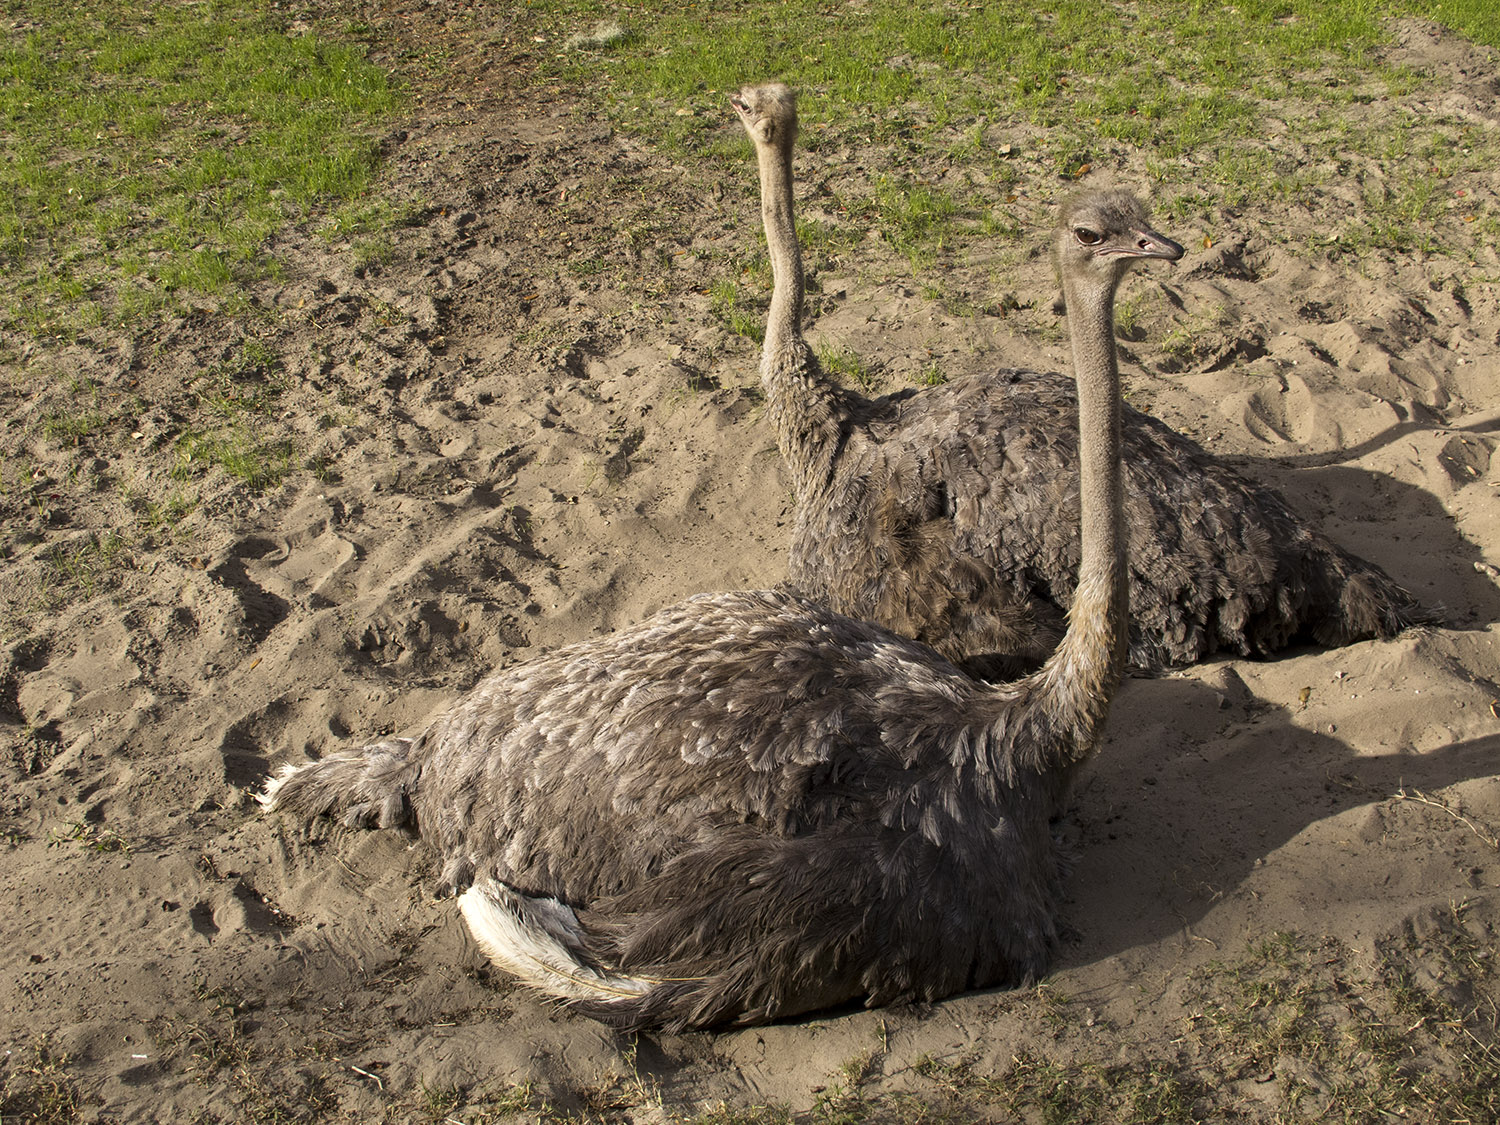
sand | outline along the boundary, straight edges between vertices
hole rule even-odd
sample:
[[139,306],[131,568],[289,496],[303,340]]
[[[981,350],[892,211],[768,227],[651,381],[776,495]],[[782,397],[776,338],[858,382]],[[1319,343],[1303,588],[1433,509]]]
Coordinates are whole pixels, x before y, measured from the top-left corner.
[[[1008,1108],[958,1078],[1021,1076],[1038,1061],[1177,1068],[1248,1120],[1276,1113],[1300,1081],[1314,1100],[1329,1095],[1294,1050],[1227,1061],[1204,1030],[1205,987],[1281,933],[1352,979],[1373,980],[1393,948],[1440,980],[1437,934],[1491,953],[1500,912],[1500,547],[1500,307],[1497,259],[1340,252],[1327,240],[1349,203],[1159,224],[1190,248],[1182,264],[1128,282],[1141,327],[1120,345],[1131,399],[1269,484],[1342,545],[1375,561],[1445,616],[1441,626],[1336,650],[1299,649],[1273,661],[1216,660],[1180,673],[1126,682],[1063,831],[1072,866],[1056,968],[1041,989],[963,995],[932,1007],[834,1013],[755,1030],[629,1039],[540,1001],[485,965],[449,900],[433,897],[433,855],[405,837],[264,819],[251,798],[275,767],[422,725],[493,667],[624,625],[696,591],[771,586],[783,577],[791,495],[758,394],[755,345],[725,328],[708,288],[761,244],[748,143],[734,183],[696,173],[611,128],[585,92],[533,83],[523,52],[467,60],[385,140],[390,190],[422,202],[383,258],[364,266],[308,229],[272,246],[286,272],[250,287],[248,310],[189,314],[137,332],[97,331],[72,344],[20,343],[0,401],[31,474],[2,498],[19,536],[1,563],[0,782],[0,1039],[6,1050],[6,1111],[24,1117],[52,1087],[84,1121],[470,1121],[557,1114],[640,1121],[770,1106],[799,1113],[937,1105],[1004,1120]],[[815,258],[812,335],[865,357],[884,391],[901,388],[931,362],[953,371],[1068,364],[1045,257],[998,247],[945,265],[941,300],[902,256],[871,235],[847,253]],[[243,353],[253,338],[275,355],[276,404],[254,426],[295,437],[306,467],[260,492],[218,470],[169,479],[195,381]],[[1397,49],[1446,78],[1412,104],[1496,128],[1492,54],[1415,23]],[[885,154],[875,147],[798,155],[802,215],[847,224],[839,193],[882,174]],[[47,437],[42,423],[78,374],[93,380],[110,427],[81,446]],[[177,526],[142,534],[140,496],[168,499],[177,488],[198,500]],[[58,566],[116,528],[129,533],[108,566],[71,580]],[[1009,204],[1039,247],[1061,182]],[[1452,210],[1495,208],[1500,173],[1456,183]],[[1130,157],[1093,174],[1151,191]],[[732,277],[759,316],[768,283],[754,272]],[[739,127],[727,105],[701,127],[735,140]]]

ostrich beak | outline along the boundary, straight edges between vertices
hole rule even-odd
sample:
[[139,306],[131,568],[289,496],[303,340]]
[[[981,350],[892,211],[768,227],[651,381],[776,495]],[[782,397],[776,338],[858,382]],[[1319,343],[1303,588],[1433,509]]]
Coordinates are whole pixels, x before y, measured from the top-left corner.
[[1114,250],[1114,253],[1131,258],[1152,258],[1173,261],[1179,260],[1184,255],[1184,248],[1173,240],[1146,226],[1142,225],[1134,231],[1133,245],[1124,245]]

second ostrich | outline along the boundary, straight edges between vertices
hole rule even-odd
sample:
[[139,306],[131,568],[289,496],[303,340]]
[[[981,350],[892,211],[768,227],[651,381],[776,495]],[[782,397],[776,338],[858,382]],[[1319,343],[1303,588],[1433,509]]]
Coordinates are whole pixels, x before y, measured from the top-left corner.
[[[775,281],[760,367],[770,413],[798,500],[788,579],[795,588],[847,614],[873,620],[932,645],[976,674],[993,679],[1035,666],[1057,641],[1063,611],[1072,603],[1078,558],[1079,446],[1076,396],[1069,379],[1054,373],[1019,371],[955,379],[940,386],[872,401],[842,393],[828,382],[801,334],[803,268],[794,224],[792,154],[797,128],[795,95],[776,84],[745,89],[731,100],[757,150],[764,224]],[[1217,651],[1263,657],[1300,639],[1333,646],[1390,634],[1433,617],[1379,568],[1345,552],[1299,519],[1276,492],[1246,479],[1164,424],[1127,406],[1123,413],[1125,496],[1131,565],[1129,663],[1145,671],[1192,663]],[[1150,232],[1143,209],[1127,192],[1107,191],[1093,195],[1097,232],[1104,241]],[[1073,346],[1113,350],[1113,319],[1067,303]]]
[[[492,960],[533,986],[613,1026],[678,1028],[757,1023],[851,1001],[934,1000],[968,988],[1024,982],[1044,972],[1054,939],[1058,876],[1049,826],[1074,768],[1092,752],[1123,669],[1127,577],[1120,469],[1120,405],[1114,349],[1090,335],[1077,346],[1081,555],[1068,627],[1056,650],[1035,674],[1002,687],[980,683],[925,646],[783,591],[700,596],[626,629],[493,674],[415,739],[393,739],[287,771],[265,791],[265,806],[309,817],[338,812],[352,826],[414,827],[443,856],[443,873],[475,938]],[[1136,259],[1176,259],[1181,247],[1155,233],[1105,234],[1106,213],[1090,200],[1066,210],[1058,234],[1066,295],[1077,316],[1104,323],[1120,277]]]

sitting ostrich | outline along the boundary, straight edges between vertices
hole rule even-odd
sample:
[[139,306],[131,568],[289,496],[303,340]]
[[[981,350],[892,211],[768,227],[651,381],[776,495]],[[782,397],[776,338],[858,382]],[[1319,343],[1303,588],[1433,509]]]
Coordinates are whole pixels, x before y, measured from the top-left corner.
[[1076,766],[1092,752],[1124,666],[1127,598],[1118,375],[1110,322],[1117,283],[1136,259],[1178,259],[1181,247],[1144,226],[1127,194],[1086,195],[1065,207],[1056,239],[1073,319],[1079,407],[1080,566],[1065,635],[1039,671],[1005,686],[977,682],[927,646],[784,591],[701,595],[611,636],[596,638],[493,674],[416,738],[391,739],[283,772],[261,797],[266,808],[309,817],[340,812],[346,825],[414,828],[443,856],[443,876],[479,945],[498,966],[582,1012],[621,1029],[754,1024],[860,999],[868,1005],[940,998],[964,989],[1032,980],[1044,971],[1054,939],[1059,877],[1048,826]]
[[[1055,373],[1006,371],[870,401],[831,386],[801,334],[803,271],[793,214],[792,153],[797,127],[795,94],[780,84],[747,88],[731,100],[757,150],[764,222],[774,282],[760,371],[771,417],[798,499],[788,578],[796,589],[839,610],[924,641],[976,675],[995,679],[1035,667],[1055,645],[1064,612],[1076,595],[1080,453],[1076,396],[1069,378]],[[1434,618],[1378,567],[1349,555],[1297,517],[1278,493],[1243,477],[1164,424],[1127,406],[1123,418],[1126,520],[1131,570],[1129,663],[1144,671],[1189,664],[1218,651],[1262,657],[1301,639],[1334,646],[1387,635]],[[1103,322],[1078,323],[1099,310],[1066,304],[1073,336],[1104,331]],[[1132,223],[1144,222],[1144,212],[1118,195]]]

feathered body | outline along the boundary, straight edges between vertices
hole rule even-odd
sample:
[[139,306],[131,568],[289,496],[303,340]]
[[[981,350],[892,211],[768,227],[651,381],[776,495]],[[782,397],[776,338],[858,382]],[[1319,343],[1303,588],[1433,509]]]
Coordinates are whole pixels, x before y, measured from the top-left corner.
[[[975,674],[1000,679],[1041,663],[1062,632],[1063,613],[1072,603],[1079,553],[1077,398],[1071,379],[1055,373],[1010,371],[962,378],[919,392],[847,405],[841,448],[823,487],[805,493],[792,534],[789,581],[801,591],[850,615],[873,619],[934,646]],[[1298,517],[1275,490],[1247,479],[1168,426],[1126,405],[1123,409],[1124,485],[1131,585],[1129,663],[1144,671],[1188,664],[1217,652],[1266,657],[1297,640],[1331,646],[1392,634],[1433,617],[1379,567],[1350,555]]]
[[618,1026],[707,1026],[764,1021],[855,999],[871,1004],[938,998],[969,987],[1020,982],[1044,971],[1054,933],[1057,874],[1047,827],[1069,769],[1027,754],[1037,745],[1092,745],[1094,717],[1067,731],[1051,730],[1030,683],[988,690],[919,644],[783,592],[702,595],[625,631],[495,674],[413,741],[393,740],[289,774],[271,793],[271,804],[310,816],[339,810],[351,826],[414,827],[444,858],[443,881],[456,892],[482,946],[486,910],[519,915],[566,951],[499,952],[498,961],[537,984],[538,965],[558,965],[541,983],[588,1014]]
[[[1078,371],[1081,546],[1078,583],[1065,635],[1038,672],[1004,687],[977,682],[926,646],[784,591],[700,596],[635,626],[494,674],[414,740],[389,740],[284,773],[264,794],[265,805],[311,817],[340,811],[350,825],[415,828],[437,850],[470,928],[492,960],[534,986],[618,1027],[704,1027],[761,1022],[857,999],[869,1004],[942,997],[966,988],[1023,981],[1043,972],[1054,936],[1058,877],[1048,826],[1076,765],[1092,751],[1123,669],[1126,602],[1118,377],[1111,340],[1094,331],[1074,349]],[[1067,298],[1092,325],[1106,320],[1118,281],[1134,259],[1179,257],[1182,248],[1136,221],[1140,206],[1122,193],[1081,198],[1065,208],[1058,234]]]
[[[827,381],[799,329],[804,281],[793,213],[791,157],[797,126],[795,98],[785,86],[747,88],[733,101],[757,149],[763,215],[775,282],[761,366],[772,421],[799,500],[790,553],[789,582],[812,598],[927,642],[975,674],[997,679],[1036,666],[1055,645],[1071,600],[1079,556],[1077,399],[1071,379],[1055,373],[1004,371],[871,401],[839,391]],[[1191,663],[1218,651],[1264,657],[1300,638],[1333,646],[1390,634],[1433,616],[1377,567],[1348,554],[1301,521],[1275,491],[1246,479],[1164,424],[1126,406],[1123,412],[1125,495],[1131,566],[1130,663],[1146,671]]]

